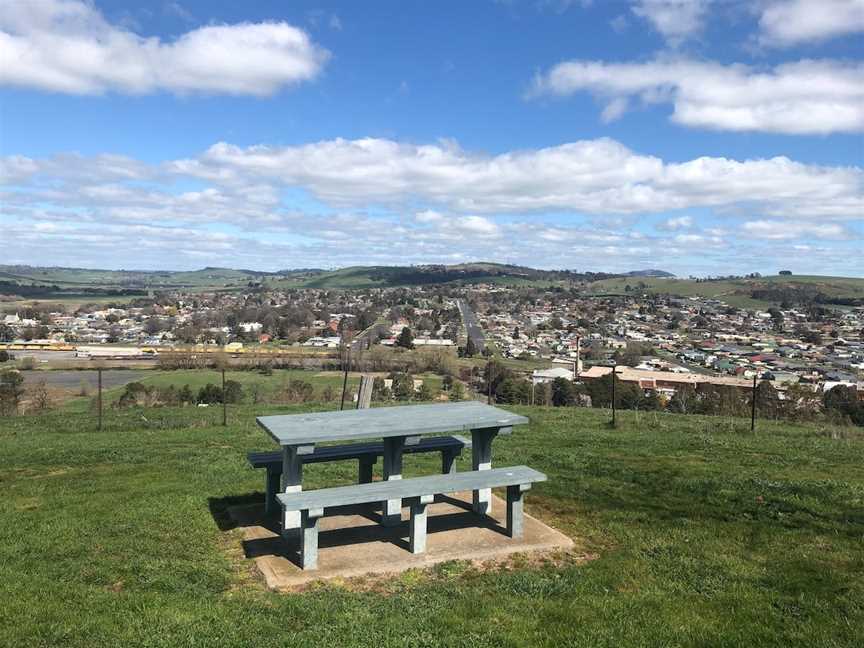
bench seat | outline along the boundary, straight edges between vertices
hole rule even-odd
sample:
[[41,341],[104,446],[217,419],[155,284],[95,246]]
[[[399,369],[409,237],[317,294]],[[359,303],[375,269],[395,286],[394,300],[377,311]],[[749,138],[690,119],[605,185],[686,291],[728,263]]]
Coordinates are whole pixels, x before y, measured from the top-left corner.
[[[372,481],[373,466],[385,452],[383,441],[369,443],[354,443],[326,446],[316,446],[311,454],[300,455],[304,464],[359,459],[359,483],[367,483]],[[403,453],[441,452],[442,462],[442,473],[455,472],[455,460],[464,449],[473,447],[471,440],[459,435],[424,437],[415,445],[406,445],[403,449]],[[246,455],[252,468],[266,468],[265,485],[266,496],[265,503],[265,512],[269,514],[277,510],[276,494],[280,491],[280,479],[283,471],[282,452],[278,451],[251,452]]]
[[516,466],[389,481],[384,481],[292,493],[281,493],[276,497],[285,511],[301,511],[301,560],[303,569],[317,569],[318,521],[328,508],[369,503],[397,499],[411,499],[410,538],[410,549],[413,554],[425,552],[426,538],[426,506],[433,501],[435,495],[487,488],[507,487],[507,532],[510,537],[519,538],[523,533],[523,518],[522,495],[533,483],[545,481],[547,475],[525,466]]

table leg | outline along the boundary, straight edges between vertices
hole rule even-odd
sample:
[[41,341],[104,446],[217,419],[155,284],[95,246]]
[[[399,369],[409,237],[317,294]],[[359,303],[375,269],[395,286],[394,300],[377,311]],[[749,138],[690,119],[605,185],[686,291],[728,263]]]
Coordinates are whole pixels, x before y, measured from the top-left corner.
[[[402,460],[405,443],[405,437],[384,438],[383,473],[384,481],[397,480],[402,479]],[[394,526],[401,523],[401,513],[402,503],[400,499],[382,501],[382,526]]]
[[[484,429],[472,430],[472,470],[491,470],[491,444],[498,432],[496,428]],[[491,488],[473,490],[473,511],[479,514],[491,515]]]
[[[302,491],[302,461],[297,446],[284,446],[283,451],[283,465],[281,491],[287,493],[295,493]],[[301,517],[299,511],[282,511],[282,533],[284,538],[292,537],[298,534],[301,526]]]

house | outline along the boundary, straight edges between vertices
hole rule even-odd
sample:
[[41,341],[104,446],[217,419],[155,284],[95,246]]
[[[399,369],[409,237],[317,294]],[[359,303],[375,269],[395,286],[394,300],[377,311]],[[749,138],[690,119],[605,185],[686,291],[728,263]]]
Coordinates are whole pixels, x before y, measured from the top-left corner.
[[573,371],[562,367],[556,367],[551,369],[539,370],[535,370],[532,374],[531,380],[533,385],[536,385],[551,382],[558,378],[563,378],[569,381],[572,381],[574,377]]

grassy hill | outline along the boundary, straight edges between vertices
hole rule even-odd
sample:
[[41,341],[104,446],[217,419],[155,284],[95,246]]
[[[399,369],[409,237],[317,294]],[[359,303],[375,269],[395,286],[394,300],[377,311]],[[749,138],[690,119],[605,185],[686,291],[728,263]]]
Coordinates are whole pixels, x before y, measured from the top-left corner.
[[783,290],[795,291],[803,295],[814,297],[822,295],[828,298],[864,300],[864,278],[854,278],[800,275],[777,275],[758,278],[712,281],[699,281],[688,279],[649,277],[622,277],[606,279],[590,283],[589,291],[597,293],[626,294],[626,287],[630,286],[632,290],[654,294],[668,294],[684,297],[695,296],[718,299],[739,307],[763,307],[782,302]]
[[563,271],[548,271],[506,264],[488,263],[466,263],[451,265],[386,266],[357,266],[328,271],[292,271],[284,277],[266,280],[267,286],[280,287],[331,288],[338,289],[409,286],[435,284],[449,284],[495,283],[510,285],[532,285],[541,286],[558,285],[584,280],[595,276]]
[[[96,432],[92,414],[79,404],[61,412],[0,420],[0,644],[11,646],[339,646],[549,646],[858,646],[864,627],[864,441],[851,430],[761,422],[757,436],[746,433],[747,421],[623,412],[621,428],[610,431],[604,411],[516,407],[532,424],[494,442],[495,465],[528,464],[550,475],[527,496],[527,511],[575,538],[577,551],[545,561],[515,560],[505,568],[454,563],[377,582],[330,583],[291,595],[267,591],[242,551],[239,533],[219,528],[228,502],[261,500],[262,476],[245,465],[245,452],[271,446],[253,416],[268,412],[301,412],[318,406],[241,405],[232,410],[228,428],[217,425],[220,413],[213,408],[109,411],[103,432]],[[306,477],[311,487],[353,480],[357,466],[345,462],[309,468]],[[411,456],[406,459],[407,476],[437,471],[436,458]]]
[[223,268],[205,268],[197,271],[159,272],[117,271],[69,268],[45,268],[25,266],[0,266],[0,294],[17,294],[24,298],[50,300],[122,297],[144,294],[149,290],[174,290],[193,291],[238,290],[259,284],[272,289],[305,288],[356,289],[443,284],[465,284],[488,283],[515,286],[553,287],[578,285],[590,294],[625,294],[627,286],[652,293],[667,293],[684,297],[697,296],[721,299],[733,305],[745,307],[763,307],[783,300],[785,291],[792,291],[808,300],[858,300],[864,303],[864,279],[794,275],[718,281],[701,281],[634,274],[620,276],[601,273],[543,270],[507,264],[487,263],[466,263],[453,265],[383,266],[356,266],[332,270],[308,269],[283,271],[271,273]]
[[445,283],[469,283],[488,282],[521,285],[551,285],[610,275],[584,275],[562,271],[547,271],[511,265],[487,263],[411,266],[357,266],[328,271],[317,269],[289,270],[273,273],[217,268],[206,268],[196,271],[159,272],[119,271],[67,268],[47,268],[24,266],[0,266],[0,292],[15,293],[16,287],[22,295],[37,298],[66,297],[72,295],[115,291],[119,295],[121,290],[234,290],[248,287],[250,282],[261,283],[272,289],[297,288],[324,288],[343,289],[406,286]]

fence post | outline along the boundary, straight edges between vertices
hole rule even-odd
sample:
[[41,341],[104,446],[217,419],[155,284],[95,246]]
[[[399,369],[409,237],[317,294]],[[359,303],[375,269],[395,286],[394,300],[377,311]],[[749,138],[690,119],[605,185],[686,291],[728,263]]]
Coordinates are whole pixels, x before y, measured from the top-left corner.
[[98,402],[98,430],[101,431],[102,429],[103,416],[102,381],[102,367],[97,368],[98,382],[98,394],[97,398]]
[[221,372],[222,376],[222,415],[222,425],[227,427],[227,409],[226,388],[225,369],[223,365]]
[[611,423],[613,428],[617,427],[616,414],[616,383],[617,365],[613,365],[612,370],[612,387],[611,391],[612,405],[612,419]]
[[341,397],[340,410],[344,410],[347,386],[348,379],[348,375],[350,368],[350,361],[351,351],[350,344],[347,348],[346,355],[342,357],[345,358],[344,365],[344,372],[342,393]]
[[757,386],[757,376],[758,375],[754,374],[753,379],[752,395],[751,404],[751,432],[755,432],[756,410]]

